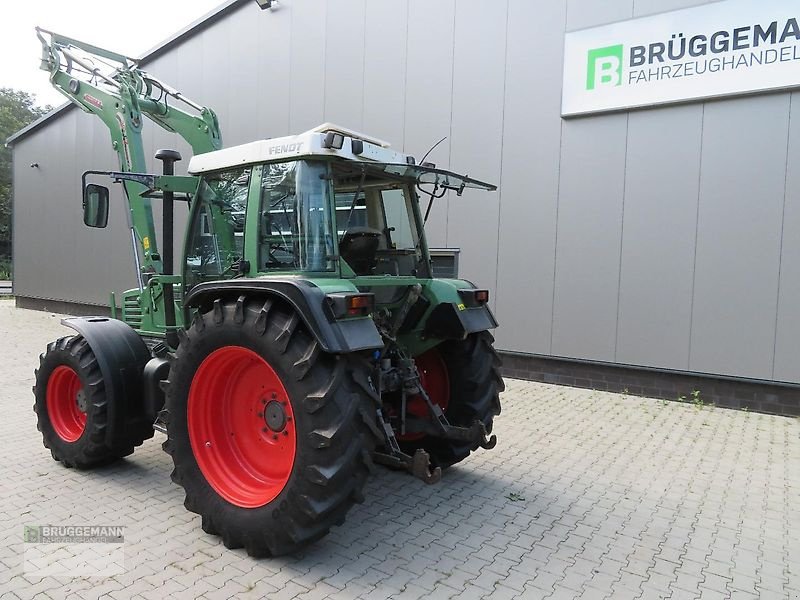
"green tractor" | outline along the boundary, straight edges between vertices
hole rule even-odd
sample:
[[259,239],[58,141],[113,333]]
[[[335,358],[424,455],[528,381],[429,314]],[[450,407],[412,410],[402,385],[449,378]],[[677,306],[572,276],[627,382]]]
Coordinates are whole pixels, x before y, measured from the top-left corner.
[[[98,115],[109,128],[121,171],[88,171],[83,178],[83,219],[89,227],[105,227],[109,212],[109,188],[89,181],[103,176],[123,187],[138,285],[124,294],[120,316],[111,295],[111,317],[69,318],[62,322],[77,333],[50,343],[36,372],[34,408],[45,446],[64,466],[88,469],[128,455],[157,429],[168,436],[163,446],[174,462],[173,480],[185,489],[185,508],[202,516],[203,530],[220,536],[228,548],[244,547],[253,557],[290,553],[324,536],[358,502],[375,462],[405,470],[428,483],[439,481],[442,470],[497,442],[491,431],[503,385],[490,331],[498,325],[488,306],[488,292],[465,280],[434,278],[419,196],[433,199],[469,188],[491,191],[496,187],[416,161],[379,140],[329,124],[301,134],[223,149],[216,115],[138,68],[134,60],[51,32],[37,30],[52,83],[83,110]],[[187,176],[174,175],[177,151],[159,150],[164,174],[147,174],[141,136],[143,116],[182,136],[193,149]],[[173,272],[173,203],[190,203],[183,258],[178,274]],[[159,252],[152,210],[154,201],[163,204],[163,228]],[[96,64],[114,64],[113,73],[98,71]]]

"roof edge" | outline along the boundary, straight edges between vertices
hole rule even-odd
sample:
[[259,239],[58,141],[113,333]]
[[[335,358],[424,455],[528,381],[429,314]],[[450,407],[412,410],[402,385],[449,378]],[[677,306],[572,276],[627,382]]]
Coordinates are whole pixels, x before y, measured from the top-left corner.
[[8,147],[13,146],[14,143],[20,139],[27,136],[32,131],[39,128],[44,122],[49,120],[59,114],[74,106],[71,102],[66,102],[38,118],[20,130],[13,134],[5,140],[5,145]]
[[[193,37],[249,0],[227,0],[225,2],[198,19],[184,27],[143,54],[138,60],[138,64],[142,66],[160,56],[169,50]],[[5,145],[9,147],[42,126],[49,121],[61,115],[71,108],[78,108],[71,101],[66,103],[52,110],[13,134],[5,140]]]

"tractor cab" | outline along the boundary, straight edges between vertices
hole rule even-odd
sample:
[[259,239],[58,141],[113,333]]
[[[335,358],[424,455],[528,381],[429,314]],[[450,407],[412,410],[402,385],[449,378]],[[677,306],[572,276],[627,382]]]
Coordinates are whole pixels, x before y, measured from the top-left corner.
[[341,278],[356,280],[358,287],[381,285],[403,285],[396,278],[431,279],[431,263],[424,231],[424,219],[419,205],[420,195],[428,195],[431,202],[450,190],[460,195],[466,187],[494,191],[495,186],[439,169],[429,163],[416,165],[414,157],[390,149],[389,144],[331,124],[325,124],[300,135],[256,142],[192,157],[188,172],[201,178],[190,220],[184,275],[186,291],[200,282],[236,277],[299,274],[316,278]]

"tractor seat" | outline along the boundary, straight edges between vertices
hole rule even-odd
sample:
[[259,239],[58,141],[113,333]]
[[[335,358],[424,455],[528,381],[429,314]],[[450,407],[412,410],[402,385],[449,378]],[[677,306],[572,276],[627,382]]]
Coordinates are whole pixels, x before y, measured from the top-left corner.
[[351,227],[346,232],[339,244],[339,253],[357,275],[372,275],[377,265],[377,252],[382,234],[379,230],[366,227]]

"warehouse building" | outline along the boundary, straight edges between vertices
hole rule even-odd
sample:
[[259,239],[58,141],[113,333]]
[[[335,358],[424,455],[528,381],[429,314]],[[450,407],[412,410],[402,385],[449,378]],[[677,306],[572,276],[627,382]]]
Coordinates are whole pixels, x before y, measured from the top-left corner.
[[[280,0],[263,12],[253,0],[234,0],[145,55],[141,66],[218,113],[226,146],[303,131],[327,121],[371,134],[419,157],[444,136],[427,160],[499,185],[498,193],[469,192],[439,200],[428,223],[432,247],[459,248],[460,275],[490,288],[500,327],[495,334],[509,375],[675,398],[699,390],[705,400],[797,415],[800,404],[800,97],[800,34],[797,5],[789,0],[703,2],[696,0],[503,0],[379,1],[369,0]],[[82,225],[79,195],[83,170],[116,168],[108,132],[99,120],[68,105],[56,110],[13,136],[15,293],[20,305],[73,310],[107,303],[108,293],[136,286],[121,197],[112,206],[111,227],[92,231]],[[146,128],[146,148],[176,147],[188,159],[189,147],[153,125]]]

